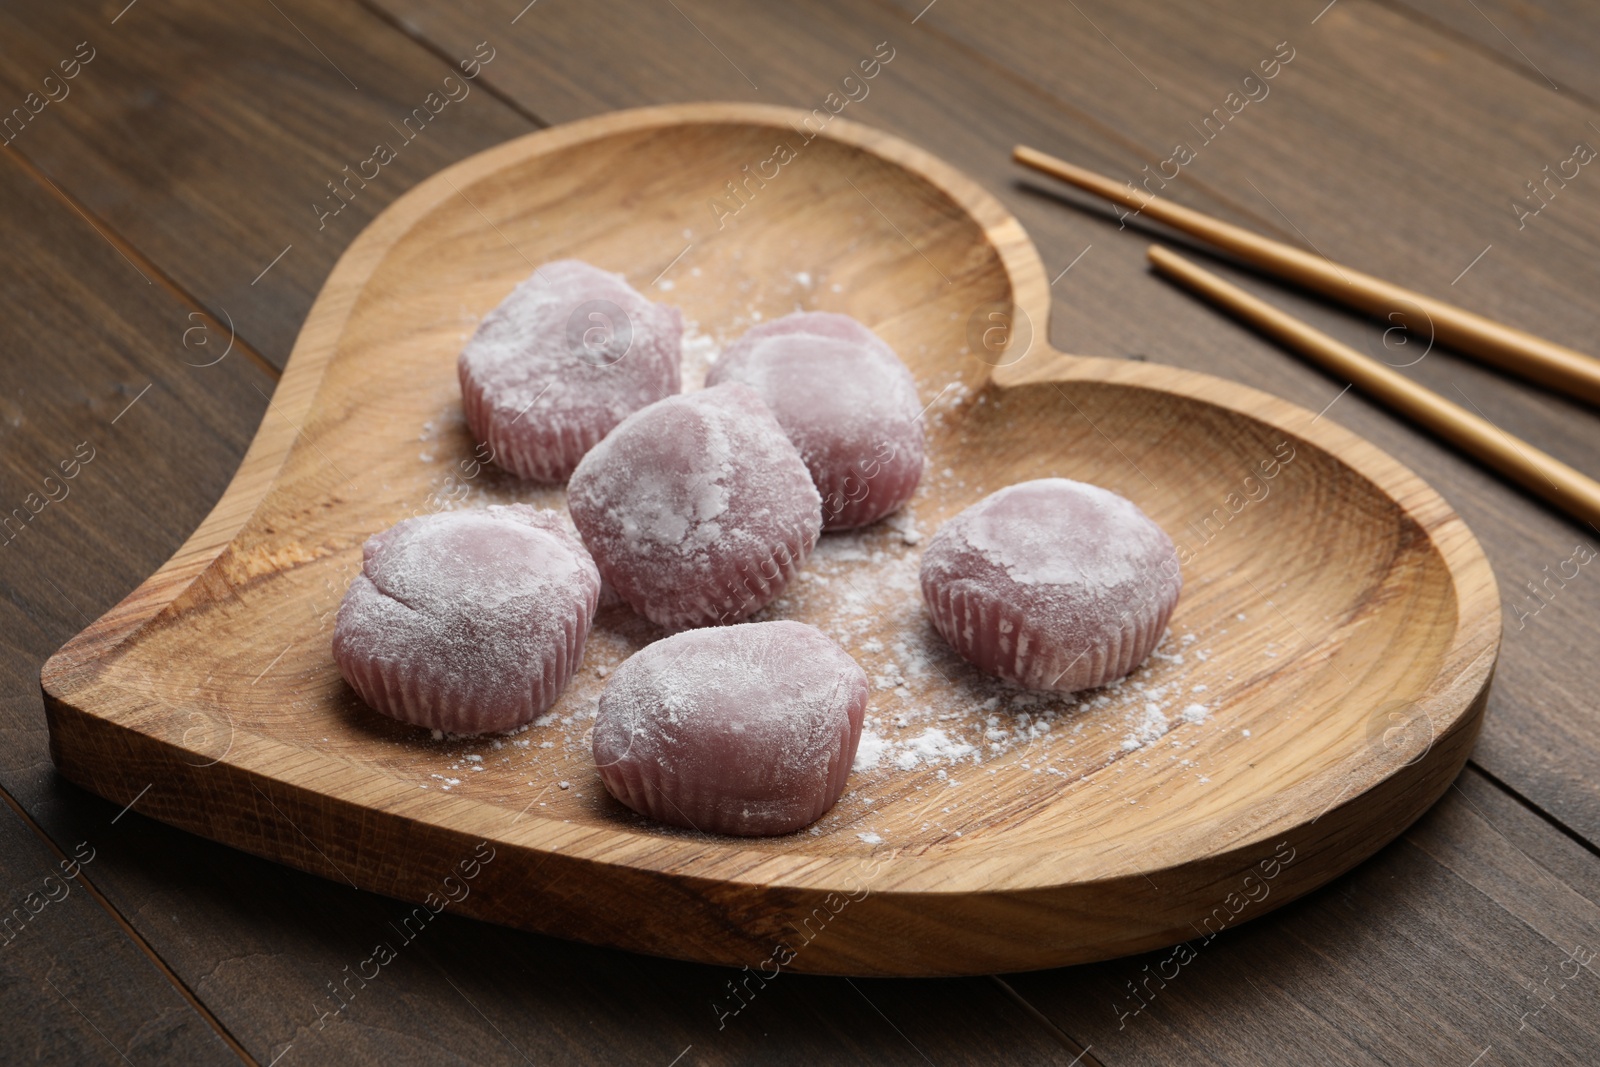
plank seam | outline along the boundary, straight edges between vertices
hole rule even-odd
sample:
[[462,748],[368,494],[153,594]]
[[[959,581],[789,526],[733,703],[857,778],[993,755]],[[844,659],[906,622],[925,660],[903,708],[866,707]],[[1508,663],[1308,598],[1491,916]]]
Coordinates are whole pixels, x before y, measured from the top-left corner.
[[1550,826],[1577,844],[1596,858],[1600,858],[1600,848],[1556,817],[1538,806],[1533,801],[1486,768],[1473,757],[1467,762],[1470,768]]
[[[1100,132],[1113,144],[1120,146],[1148,164],[1160,164],[1161,158],[1149,154],[1142,145],[1047,89],[992,59],[951,34],[925,25],[924,31],[938,37],[949,47],[963,54],[971,63],[987,68],[1004,80],[1020,86],[1028,93],[1070,117],[1080,126]],[[1285,242],[1299,246],[1293,235],[1281,229],[1271,220],[1237,202],[1230,196],[1192,175],[1185,175],[1195,189],[1239,213],[1241,217],[1252,221],[1258,231],[1274,235]],[[1175,234],[1163,227],[1153,226],[1141,218],[1130,219],[1128,225],[1163,241],[1173,241]],[[876,0],[877,6],[896,14],[904,14],[891,0]],[[1093,204],[1110,204],[1091,194],[1086,194]],[[1200,245],[1206,250],[1215,255],[1215,249],[1207,245]]]
[[[152,276],[161,287],[180,303],[188,305],[208,320],[207,326],[226,333],[224,320],[216,315],[201,301],[125,238],[105,219],[49,178],[40,167],[19,150],[12,149],[11,156],[28,175],[50,195],[80,214],[102,233],[118,252]],[[236,343],[249,359],[276,382],[281,376],[281,370],[264,358],[256,348],[242,337],[235,335]]]
[[[457,68],[457,63],[444,48],[404,23],[372,0],[358,0],[358,5],[382,22],[445,64],[453,73]],[[507,92],[497,87],[488,76],[479,75],[478,87],[539,129],[548,129],[552,124],[536,114]]]
[[1052,1038],[1075,1058],[1070,1062],[1072,1067],[1104,1067],[1103,1062],[1089,1053],[1092,1046],[1085,1046],[1079,1043],[1039,1009],[1015,990],[1011,985],[998,975],[989,976],[1005,995],[1049,1033]]
[[[154,948],[91,881],[80,865],[76,879],[194,1010],[241,1060],[252,1067],[259,1067],[259,1063],[243,1046],[228,1029],[178,976]],[[25,810],[8,789],[0,784],[0,797],[51,851],[64,863],[68,862],[68,857],[38,822]]]

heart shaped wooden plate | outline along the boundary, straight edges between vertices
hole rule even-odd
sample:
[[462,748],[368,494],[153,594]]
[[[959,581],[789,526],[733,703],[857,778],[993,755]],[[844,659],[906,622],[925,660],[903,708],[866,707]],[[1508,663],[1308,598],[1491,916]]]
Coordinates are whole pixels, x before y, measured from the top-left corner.
[[[1435,801],[1464,764],[1479,726],[1500,636],[1498,595],[1479,545],[1452,510],[1410,471],[1328,420],[1240,385],[1170,367],[1057,355],[1043,341],[1049,286],[1020,224],[973,182],[912,145],[852,123],[784,109],[707,103],[615,113],[534,134],[463,161],[411,190],[374,221],[340,260],[315,304],[250,452],[211,515],[167,565],[46,663],[43,677],[53,756],[63,775],[102,795],[198,834],[365,889],[531,930],[679,958],[800,971],[882,975],[982,973],[1092,961],[1212,934],[1304,894],[1375,852]],[[512,738],[436,739],[365,709],[342,680],[329,654],[333,617],[368,535],[416,512],[520,499],[561,509],[564,497],[478,465],[461,417],[454,359],[479,318],[540,262],[570,255],[616,271],[690,319],[685,388],[693,388],[716,349],[754,322],[804,307],[846,312],[871,325],[911,366],[927,404],[930,467],[907,514],[863,532],[825,536],[802,578],[762,616],[811,621],[851,650],[875,683],[862,755],[844,800],[809,832],[760,841],[693,834],[647,823],[607,797],[593,768],[587,733],[605,671],[660,634],[622,608],[602,612],[578,676],[551,714]],[[983,678],[955,658],[928,626],[916,584],[920,539],[961,508],[1014,481],[1053,475],[1100,483],[1134,500],[1182,546],[1185,588],[1165,645],[1127,682],[1075,700],[1027,694]]]

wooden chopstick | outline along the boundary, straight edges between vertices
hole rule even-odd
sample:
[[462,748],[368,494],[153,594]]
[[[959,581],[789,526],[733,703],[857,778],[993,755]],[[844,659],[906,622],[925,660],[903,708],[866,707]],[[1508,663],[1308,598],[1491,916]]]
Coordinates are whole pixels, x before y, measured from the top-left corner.
[[1014,160],[1208,242],[1265,271],[1366,312],[1381,316],[1413,306],[1428,317],[1437,341],[1487,363],[1592,404],[1600,405],[1600,360],[1466,310],[1388,282],[1147,193],[1120,185],[1111,179],[1022,145],[1014,149]]
[[1350,381],[1364,392],[1467,453],[1570,516],[1593,526],[1600,526],[1600,483],[1387,367],[1164,248],[1152,245],[1147,253],[1156,270],[1201,295],[1328,370]]

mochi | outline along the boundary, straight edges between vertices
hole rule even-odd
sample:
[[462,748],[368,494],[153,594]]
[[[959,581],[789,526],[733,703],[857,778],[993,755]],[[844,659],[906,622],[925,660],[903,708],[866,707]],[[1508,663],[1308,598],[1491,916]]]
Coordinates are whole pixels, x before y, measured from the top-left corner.
[[814,627],[787,620],[687,631],[651,644],[616,668],[602,693],[591,744],[600,777],[611,795],[634,810],[659,821],[706,832],[748,836],[782,834],[798,830],[824,815],[842,794],[858,745],[869,691],[866,674],[846,652]]
[[1175,546],[1166,533],[1129,500],[1104,488],[1059,477],[1019,483],[991,494],[944,524],[930,542],[921,562],[920,581],[933,624],[954,650],[981,670],[1032,689],[1068,692],[1105,685],[1133,671],[1159,643],[1180,594],[1181,579]]
[[657,402],[628,417],[582,460],[569,482],[568,505],[574,522],[605,580],[640,614],[669,630],[740,621],[775,599],[813,548],[821,526],[821,501],[802,460],[760,397],[746,385],[731,383]]
[[759,392],[800,453],[822,497],[824,529],[846,529],[871,523],[899,509],[914,493],[923,470],[924,438],[916,383],[893,349],[853,317],[829,312],[798,312],[753,327],[721,354],[707,375],[707,384],[741,381]]
[[530,721],[555,703],[581,660],[600,592],[600,577],[586,549],[564,527],[556,513],[516,504],[408,518],[365,541],[362,567],[340,605],[332,641],[334,657],[343,676],[369,706],[400,721],[458,734],[511,730]]
[[522,477],[547,482],[564,482],[583,455],[627,415],[680,389],[682,318],[677,308],[653,303],[633,289],[623,277],[574,259],[545,263],[488,313],[459,355],[458,372],[467,424],[475,439],[488,444],[496,464]]

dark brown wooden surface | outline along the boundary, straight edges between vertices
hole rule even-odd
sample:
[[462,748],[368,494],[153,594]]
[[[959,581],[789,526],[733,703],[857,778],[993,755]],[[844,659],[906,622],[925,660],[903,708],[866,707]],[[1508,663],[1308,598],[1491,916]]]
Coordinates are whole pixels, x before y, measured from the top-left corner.
[[[1579,3],[1243,3],[887,4],[550,3],[492,1],[215,4],[114,3],[0,5],[0,105],[9,110],[86,39],[96,55],[1,153],[0,486],[16,508],[85,440],[95,456],[0,554],[3,625],[0,784],[27,817],[0,811],[0,885],[15,903],[80,841],[97,849],[74,890],[1,950],[5,1060],[225,1062],[236,1046],[257,1062],[937,1062],[1078,1063],[1591,1063],[1600,1058],[1600,967],[1562,963],[1600,948],[1600,748],[1594,727],[1600,573],[1587,568],[1541,606],[1523,588],[1600,533],[1578,528],[1351,394],[1328,413],[1414,467],[1458,508],[1485,546],[1507,602],[1504,652],[1473,771],[1393,847],[1323,891],[1208,943],[1134,1016],[1127,991],[1169,954],[985,981],[875,982],[784,976],[719,1030],[713,1006],[735,973],[646,959],[503,931],[447,916],[319,1029],[327,985],[367,956],[401,906],[194,839],[60,783],[49,764],[36,671],[46,655],[160,564],[216,499],[254,430],[303,315],[337,254],[382,206],[441,165],[521,132],[620,106],[715,98],[815,106],[881,40],[897,55],[849,116],[905,136],[974,175],[1018,214],[1054,274],[1085,253],[1056,285],[1052,339],[1063,350],[1151,359],[1223,374],[1321,410],[1343,387],[1148,276],[1142,258],[1149,235],[1009,165],[1008,148],[1020,140],[1122,178],[1157,160],[1285,39],[1296,56],[1168,188],[1181,201],[1585,349],[1594,350],[1600,175],[1585,167],[1521,230],[1510,203],[1581,142],[1597,144],[1593,57],[1600,15]],[[1580,468],[1600,472],[1597,413],[1434,350],[1411,373]],[[468,98],[448,109],[319,231],[318,194],[483,40],[496,50]],[[1362,348],[1382,353],[1382,328],[1237,273],[1256,291]]]
[[[1600,72],[1593,61],[1600,43],[1600,25],[1590,8],[1579,0],[1558,0],[1537,4],[1511,0],[1476,0],[1468,5],[1448,0],[1403,0],[1402,7],[1428,20],[1442,32],[1457,35],[1495,56],[1536,84],[1572,94],[1591,108],[1600,100]],[[1588,140],[1594,132],[1577,134],[1580,140]]]
[[0,943],[0,1010],[7,1021],[6,1053],[20,1060],[64,1064],[93,1063],[125,1056],[135,1060],[225,1064],[235,1061],[234,1053],[185,995],[89,889],[89,875],[103,855],[90,838],[65,843],[64,855],[40,838],[14,809],[0,807],[0,874],[6,887]]

